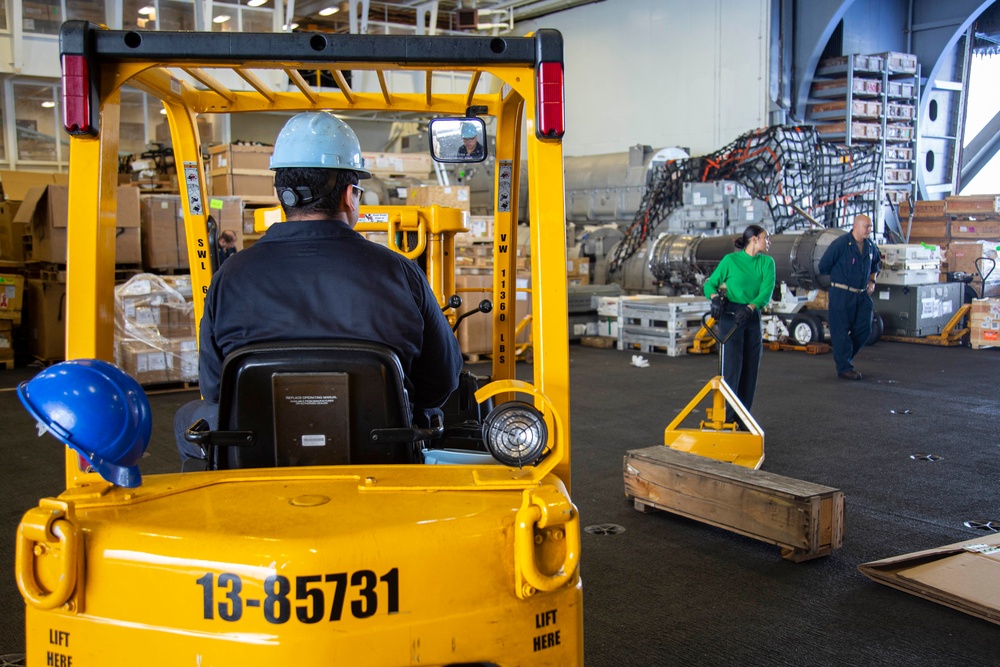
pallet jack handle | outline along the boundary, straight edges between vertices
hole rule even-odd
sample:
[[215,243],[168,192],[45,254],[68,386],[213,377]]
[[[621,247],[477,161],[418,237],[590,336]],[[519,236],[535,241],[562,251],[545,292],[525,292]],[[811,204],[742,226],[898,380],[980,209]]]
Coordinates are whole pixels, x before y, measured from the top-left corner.
[[703,326],[706,330],[718,344],[720,352],[719,357],[719,376],[723,376],[724,366],[724,345],[738,328],[734,326],[724,338],[721,338],[713,329],[711,324],[715,322],[710,313],[704,313],[701,319]]
[[[984,298],[987,278],[993,273],[996,266],[996,260],[988,257],[980,257],[975,259],[974,264],[982,282],[979,298]],[[985,262],[990,262],[990,269],[984,273],[982,267]]]

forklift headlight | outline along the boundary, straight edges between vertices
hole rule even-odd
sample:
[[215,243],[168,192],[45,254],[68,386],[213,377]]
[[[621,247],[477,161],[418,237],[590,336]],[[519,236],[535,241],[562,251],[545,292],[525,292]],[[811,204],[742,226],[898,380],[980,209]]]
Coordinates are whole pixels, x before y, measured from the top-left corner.
[[483,423],[483,436],[485,444],[492,456],[505,465],[519,468],[525,465],[535,465],[544,458],[548,439],[547,426],[541,413],[532,405],[518,401],[512,401],[497,406],[489,413]]

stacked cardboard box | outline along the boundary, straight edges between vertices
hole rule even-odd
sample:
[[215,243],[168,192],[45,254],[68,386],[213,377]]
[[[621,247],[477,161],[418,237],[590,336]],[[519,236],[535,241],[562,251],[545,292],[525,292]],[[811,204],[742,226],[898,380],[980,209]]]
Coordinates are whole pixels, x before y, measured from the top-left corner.
[[365,168],[375,175],[380,177],[407,176],[418,178],[426,178],[432,171],[433,165],[430,155],[423,153],[396,153],[362,152],[362,157]]
[[24,279],[22,275],[0,274],[0,365],[6,368],[13,368],[14,362],[14,354],[13,333],[15,326],[21,324],[24,290]]
[[[472,232],[456,235],[455,244],[456,286],[463,301],[459,314],[476,309],[483,299],[493,300],[494,265],[493,224],[492,218],[479,218],[481,224],[470,224]],[[495,307],[493,312],[473,315],[463,320],[457,332],[463,354],[474,357],[493,353],[493,328],[494,318],[499,317],[499,312]],[[517,274],[513,284],[516,289],[516,320],[519,324],[531,313],[531,295],[529,291],[531,282],[530,263],[527,254],[527,246],[519,243],[516,247],[508,247],[508,252],[514,251]],[[524,345],[530,338],[530,328],[526,327],[517,338],[516,345]],[[519,240],[528,236],[526,227],[518,232]]]
[[[31,238],[24,255],[25,261],[35,263],[65,264],[67,256],[67,234],[69,203],[68,186],[52,184],[31,186],[24,194],[24,198],[13,218],[13,223],[22,227]],[[117,197],[115,262],[120,265],[138,265],[141,258],[139,200],[138,189],[130,185],[118,186]]]
[[584,286],[590,284],[590,260],[586,257],[580,258],[569,258],[567,261],[567,284],[571,286]]
[[459,209],[470,213],[470,186],[423,186],[415,188],[409,188],[407,191],[406,204],[410,206],[425,206],[436,205]]
[[116,287],[115,349],[116,363],[143,385],[177,382],[196,382],[198,378],[197,344],[195,333],[190,276],[158,276],[151,274],[140,274]]
[[[142,195],[140,209],[142,236],[141,253],[143,269],[151,272],[189,269],[189,260],[184,219],[183,202],[180,195],[162,195]],[[209,212],[218,224],[220,234],[228,229],[236,236],[236,250],[243,249],[243,201],[241,197],[214,196],[209,199]]]
[[1000,299],[995,298],[973,299],[971,311],[970,345],[977,350],[984,347],[994,347],[1000,345]]
[[270,158],[273,151],[273,146],[235,144],[209,147],[209,174],[211,181],[211,195],[217,196],[274,197],[273,177],[275,173],[270,170]]

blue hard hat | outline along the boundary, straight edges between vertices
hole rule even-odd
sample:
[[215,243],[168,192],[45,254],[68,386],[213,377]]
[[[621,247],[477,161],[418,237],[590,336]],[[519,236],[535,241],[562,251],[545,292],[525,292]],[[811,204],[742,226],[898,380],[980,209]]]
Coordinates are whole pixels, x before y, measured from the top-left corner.
[[478,137],[478,131],[476,127],[473,123],[463,123],[461,130],[461,136],[463,139],[476,138]]
[[300,113],[290,119],[278,135],[270,161],[270,169],[289,168],[326,168],[352,170],[362,179],[370,178],[371,174],[365,169],[358,138],[349,125],[328,111]]
[[57,363],[17,387],[17,395],[32,416],[58,439],[86,458],[95,470],[107,481],[122,487],[138,487],[142,482],[137,463],[145,451],[151,437],[152,419],[148,398],[136,380],[113,364],[98,359],[79,359]]

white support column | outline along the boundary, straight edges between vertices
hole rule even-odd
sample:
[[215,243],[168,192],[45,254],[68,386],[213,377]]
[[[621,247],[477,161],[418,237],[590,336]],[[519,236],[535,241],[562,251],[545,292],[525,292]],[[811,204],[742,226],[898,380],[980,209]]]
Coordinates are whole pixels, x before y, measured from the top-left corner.
[[22,2],[18,1],[8,5],[10,12],[10,17],[11,21],[10,28],[12,57],[12,73],[18,74],[23,68],[24,49],[23,44],[23,13]]
[[[436,35],[438,0],[431,0],[415,7],[416,13],[416,35]],[[426,18],[429,14],[430,20],[428,26]]]
[[3,130],[5,137],[5,144],[7,148],[7,159],[10,169],[15,170],[17,166],[18,152],[16,125],[16,112],[14,103],[13,82],[13,77],[7,77],[2,81],[3,89],[3,112],[5,120]]
[[[367,34],[368,28],[369,0],[349,0],[349,28],[351,34]],[[362,8],[359,16],[358,7]]]
[[195,24],[195,31],[211,31],[212,5],[212,0],[194,0]]

